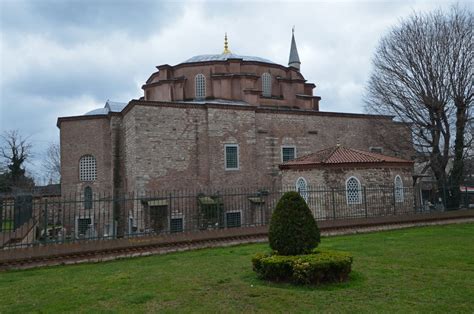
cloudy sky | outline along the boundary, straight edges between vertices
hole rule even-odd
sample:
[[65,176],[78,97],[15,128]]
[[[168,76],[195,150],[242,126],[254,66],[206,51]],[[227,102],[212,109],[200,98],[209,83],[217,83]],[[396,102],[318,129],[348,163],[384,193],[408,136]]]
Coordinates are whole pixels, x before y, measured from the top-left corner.
[[0,0],[0,131],[17,129],[25,136],[29,136],[34,148],[34,158],[29,167],[34,177],[41,178],[40,162],[49,143],[57,141],[60,135],[55,123],[59,116],[80,115],[92,109],[103,106],[107,99],[124,102],[142,96],[141,86],[159,64],[178,64],[194,55],[222,52],[224,31],[228,33],[230,48],[236,54],[260,56],[281,64],[287,65],[292,25],[296,27],[295,34],[302,64],[300,69],[307,80],[316,84],[315,94],[322,97],[321,111],[364,112],[363,103],[364,87],[371,70],[371,58],[379,40],[390,28],[415,11],[424,12],[439,8],[448,9],[453,1],[329,1],[325,2],[243,1],[238,2],[216,1],[207,2],[199,1],[162,2],[151,0],[30,0]]

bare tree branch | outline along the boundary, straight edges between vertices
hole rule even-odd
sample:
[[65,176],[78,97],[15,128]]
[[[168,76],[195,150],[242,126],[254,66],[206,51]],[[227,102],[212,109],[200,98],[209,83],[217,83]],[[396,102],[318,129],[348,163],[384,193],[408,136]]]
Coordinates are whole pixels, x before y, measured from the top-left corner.
[[[414,14],[392,29],[380,42],[373,59],[373,71],[367,86],[366,111],[382,114],[394,115],[398,121],[409,123],[412,129],[414,147],[426,157],[439,185],[450,184],[457,187],[462,179],[463,161],[472,145],[472,135],[467,132],[472,123],[472,105],[474,97],[473,86],[474,82],[473,71],[474,67],[473,14],[468,8],[453,6],[450,12],[437,11],[426,14]],[[447,167],[450,158],[454,159],[452,171],[447,175]]]
[[51,143],[48,147],[46,153],[46,157],[43,161],[42,165],[51,183],[59,183],[61,176],[60,153],[60,147],[59,143]]

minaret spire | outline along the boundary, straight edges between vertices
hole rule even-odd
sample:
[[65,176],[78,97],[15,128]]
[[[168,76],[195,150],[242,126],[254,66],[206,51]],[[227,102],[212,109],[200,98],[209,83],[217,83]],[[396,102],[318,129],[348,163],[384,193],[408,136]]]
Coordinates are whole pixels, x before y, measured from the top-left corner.
[[296,45],[294,34],[295,27],[293,25],[292,32],[292,37],[290,51],[288,66],[297,69],[299,72],[301,63],[300,61]]
[[224,48],[223,54],[230,54],[231,52],[228,48],[228,44],[227,33],[225,33]]

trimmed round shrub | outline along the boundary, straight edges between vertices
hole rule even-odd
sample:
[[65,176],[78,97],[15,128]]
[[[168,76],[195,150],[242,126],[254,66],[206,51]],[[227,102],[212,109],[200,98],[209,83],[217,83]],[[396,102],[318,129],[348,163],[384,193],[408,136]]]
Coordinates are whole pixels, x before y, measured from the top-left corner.
[[308,254],[320,243],[320,232],[316,222],[311,212],[304,199],[296,192],[287,192],[282,196],[277,205],[271,219],[269,230],[269,239],[270,247],[280,255],[291,255]]
[[298,284],[317,284],[333,282],[342,282],[348,279],[353,259],[351,255],[347,253],[328,250],[321,250],[317,249],[310,254],[294,256],[288,256],[265,254],[258,254],[254,256],[252,260],[253,268],[262,279],[273,281],[277,281],[290,282]]

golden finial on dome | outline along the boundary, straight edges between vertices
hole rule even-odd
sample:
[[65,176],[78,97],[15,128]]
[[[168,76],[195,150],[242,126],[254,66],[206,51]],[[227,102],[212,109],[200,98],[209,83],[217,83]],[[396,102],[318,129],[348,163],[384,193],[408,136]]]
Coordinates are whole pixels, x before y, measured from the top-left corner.
[[228,48],[228,46],[227,33],[225,33],[224,49],[223,54],[230,54],[231,52]]

